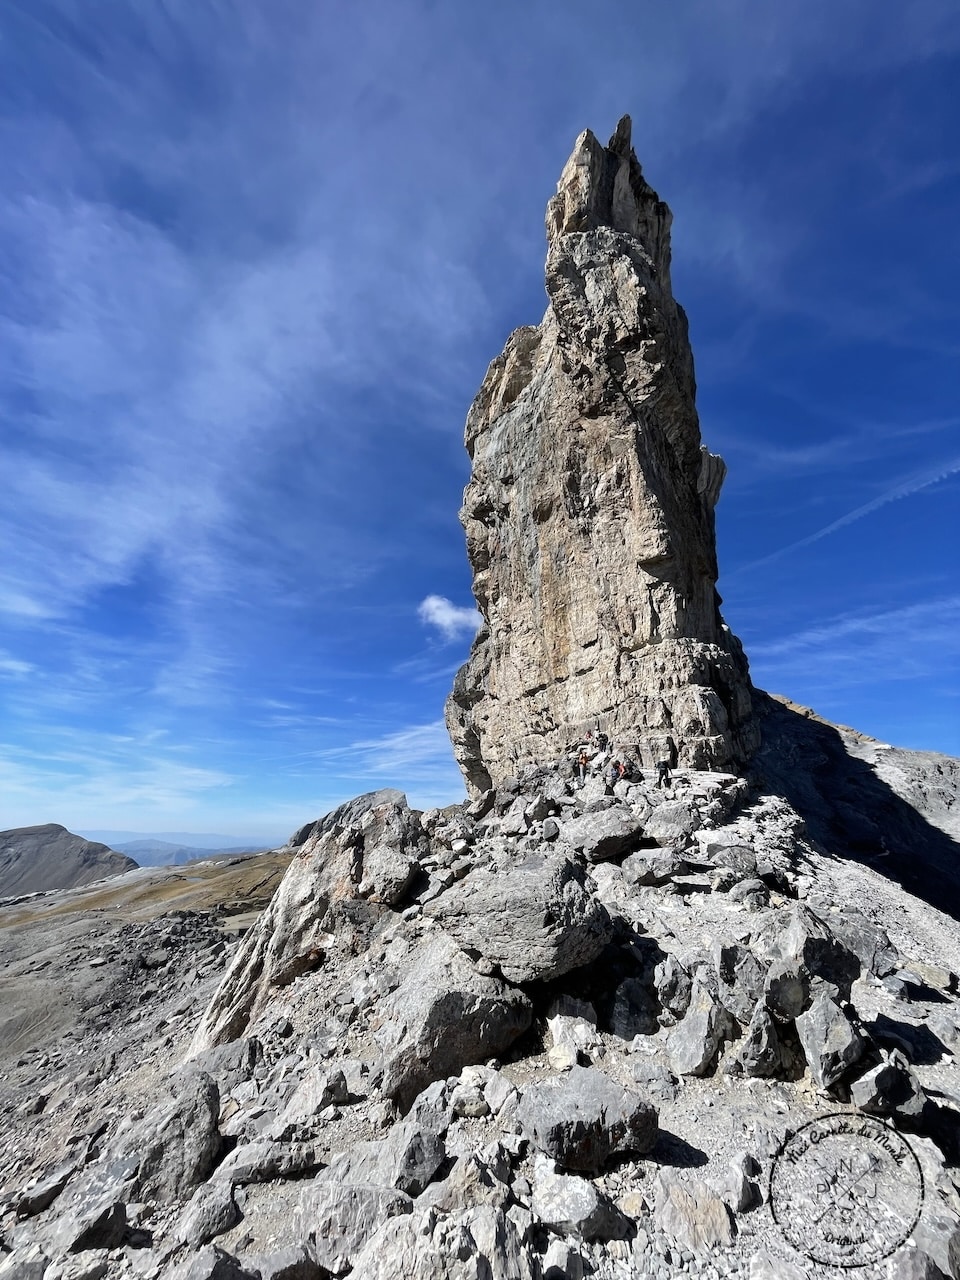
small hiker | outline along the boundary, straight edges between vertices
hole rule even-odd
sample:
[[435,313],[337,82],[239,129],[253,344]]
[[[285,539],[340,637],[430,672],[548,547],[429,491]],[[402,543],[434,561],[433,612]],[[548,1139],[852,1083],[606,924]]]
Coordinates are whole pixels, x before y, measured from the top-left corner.
[[609,739],[607,735],[597,730],[595,738],[598,749],[602,752],[606,750],[609,743]]
[[587,770],[589,763],[589,757],[585,751],[581,751],[576,763],[576,767],[579,778],[580,787],[585,784]]
[[665,760],[661,760],[656,763],[657,772],[656,789],[664,788],[668,790],[671,786],[671,774],[669,762]]
[[620,777],[620,763],[616,760],[611,760],[607,773],[607,779],[608,785],[612,788]]

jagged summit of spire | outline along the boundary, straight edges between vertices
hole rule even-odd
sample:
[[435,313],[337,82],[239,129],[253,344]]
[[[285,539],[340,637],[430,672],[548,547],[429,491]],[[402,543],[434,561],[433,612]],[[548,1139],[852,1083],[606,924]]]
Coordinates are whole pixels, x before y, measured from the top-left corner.
[[547,240],[551,243],[571,232],[586,232],[605,227],[633,236],[641,242],[669,288],[669,233],[672,217],[667,206],[645,180],[632,145],[632,122],[629,115],[623,115],[607,146],[603,146],[589,128],[580,134],[558,182],[557,193],[548,203],[546,214]]

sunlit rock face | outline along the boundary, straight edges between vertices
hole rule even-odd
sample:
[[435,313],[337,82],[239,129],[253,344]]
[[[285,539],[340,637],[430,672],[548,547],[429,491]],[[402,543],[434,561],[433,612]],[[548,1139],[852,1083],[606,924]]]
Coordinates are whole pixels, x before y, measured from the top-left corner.
[[546,313],[540,326],[518,328],[490,366],[468,416],[465,441],[473,463],[462,511],[476,600],[485,620],[447,703],[447,721],[456,755],[471,792],[481,791],[529,763],[558,754],[586,728],[597,725],[648,767],[663,757],[693,768],[728,768],[744,761],[757,746],[746,660],[719,613],[714,511],[726,466],[701,445],[686,317],[671,295],[669,210],[644,179],[630,142],[630,120],[625,116],[606,148],[587,130],[578,138],[547,211]]

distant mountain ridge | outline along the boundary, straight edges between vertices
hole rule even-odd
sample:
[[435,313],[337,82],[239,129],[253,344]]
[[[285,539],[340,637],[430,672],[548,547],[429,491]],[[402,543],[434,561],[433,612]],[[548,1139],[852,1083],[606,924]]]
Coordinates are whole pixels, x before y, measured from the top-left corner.
[[52,823],[0,831],[0,898],[61,888],[72,888],[137,869],[139,864],[133,858],[113,850],[103,843],[91,841],[69,831],[61,825]]
[[247,844],[213,848],[178,844],[158,839],[143,838],[115,844],[120,852],[135,857],[141,866],[153,866],[176,865],[226,854],[247,854],[264,852],[269,847],[262,844]]
[[266,834],[245,832],[241,834],[180,831],[147,831],[88,829],[78,833],[88,840],[104,843],[113,849],[125,847],[134,842],[144,841],[167,844],[179,847],[218,851],[243,849],[247,850],[279,847],[286,843],[287,832]]

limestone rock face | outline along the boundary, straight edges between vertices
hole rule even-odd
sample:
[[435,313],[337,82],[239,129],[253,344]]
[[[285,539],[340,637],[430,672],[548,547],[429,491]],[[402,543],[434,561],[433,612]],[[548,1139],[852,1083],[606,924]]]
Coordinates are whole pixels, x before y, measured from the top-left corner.
[[744,762],[756,745],[746,661],[719,614],[713,511],[726,467],[701,445],[686,319],[670,289],[669,210],[641,176],[626,116],[606,149],[588,130],[580,136],[547,211],[546,313],[541,325],[516,330],[489,369],[467,419],[466,444],[474,465],[462,508],[475,595],[485,622],[447,703],[447,721],[457,758],[471,791],[486,789],[528,762],[554,757],[587,726],[599,724],[614,742],[630,745],[647,767],[664,757],[697,769]]

